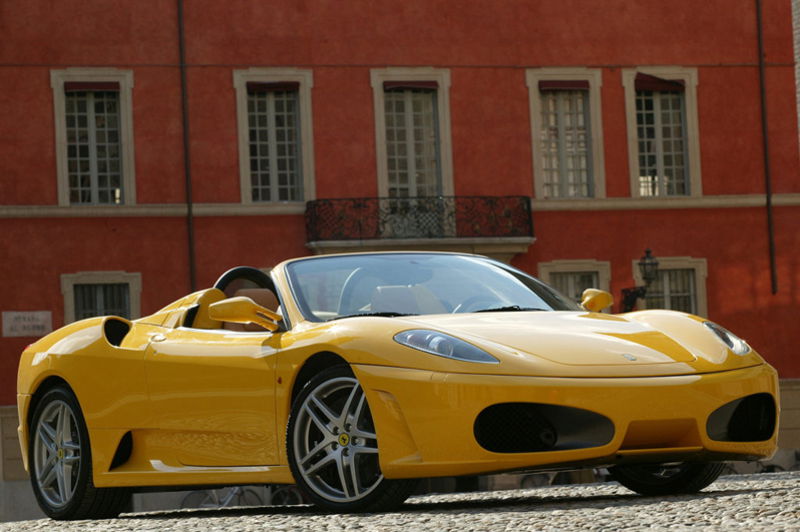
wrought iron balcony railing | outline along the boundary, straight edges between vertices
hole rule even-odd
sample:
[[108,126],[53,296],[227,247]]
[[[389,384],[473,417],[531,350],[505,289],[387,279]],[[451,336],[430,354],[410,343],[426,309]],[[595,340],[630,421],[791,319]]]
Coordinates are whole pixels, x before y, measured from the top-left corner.
[[388,239],[412,239],[496,237],[533,237],[530,197],[523,196],[437,196],[432,197],[322,199],[307,202],[305,216],[308,241]]

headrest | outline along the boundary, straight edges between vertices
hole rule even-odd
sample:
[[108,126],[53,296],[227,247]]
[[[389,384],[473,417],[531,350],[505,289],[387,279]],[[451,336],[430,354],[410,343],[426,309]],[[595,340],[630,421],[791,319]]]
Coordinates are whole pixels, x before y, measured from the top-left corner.
[[269,289],[248,288],[246,289],[240,289],[235,292],[234,297],[239,297],[241,296],[251,298],[256,304],[273,311],[277,310],[279,303],[277,297],[273,291]]

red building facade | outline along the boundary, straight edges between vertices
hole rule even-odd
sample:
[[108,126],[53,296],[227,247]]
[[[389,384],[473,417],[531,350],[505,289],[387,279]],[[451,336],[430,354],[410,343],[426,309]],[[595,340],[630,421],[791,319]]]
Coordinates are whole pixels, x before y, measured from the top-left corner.
[[[730,0],[655,2],[532,1],[282,2],[157,0],[120,3],[66,0],[55,4],[36,0],[0,6],[4,46],[0,47],[0,162],[0,280],[4,329],[0,342],[0,404],[13,405],[18,355],[49,323],[54,329],[97,308],[142,316],[195,288],[209,286],[221,272],[239,263],[265,267],[301,254],[364,249],[458,249],[494,255],[573,293],[591,284],[611,291],[619,302],[622,289],[641,283],[635,264],[647,247],[659,258],[662,274],[641,306],[664,306],[703,314],[742,335],[779,370],[786,388],[784,409],[797,411],[800,362],[795,353],[794,313],[800,302],[800,189],[790,0]],[[434,233],[417,224],[420,212],[439,212]],[[311,216],[321,205],[332,215],[327,223]],[[514,207],[493,204],[499,196],[517,197]],[[366,197],[366,203],[322,201]]]

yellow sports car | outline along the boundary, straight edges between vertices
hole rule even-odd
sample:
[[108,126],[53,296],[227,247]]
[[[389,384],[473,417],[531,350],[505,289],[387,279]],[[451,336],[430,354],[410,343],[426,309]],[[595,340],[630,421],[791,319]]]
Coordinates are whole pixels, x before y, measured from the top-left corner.
[[698,491],[716,480],[724,460],[752,460],[770,456],[776,449],[778,406],[776,372],[743,340],[709,320],[677,312],[652,310],[616,315],[599,312],[612,302],[609,293],[587,289],[581,307],[525,273],[494,260],[465,254],[403,252],[321,256],[285,261],[267,273],[241,266],[222,275],[214,287],[191,294],[135,322],[114,316],[93,318],[70,324],[29,346],[22,355],[18,377],[19,439],[34,491],[43,510],[56,520],[117,516],[135,490],[240,484],[297,483],[311,501],[324,508],[340,512],[385,510],[401,504],[414,489],[414,478],[471,475],[502,471],[607,466],[616,480],[635,491],[648,495]]

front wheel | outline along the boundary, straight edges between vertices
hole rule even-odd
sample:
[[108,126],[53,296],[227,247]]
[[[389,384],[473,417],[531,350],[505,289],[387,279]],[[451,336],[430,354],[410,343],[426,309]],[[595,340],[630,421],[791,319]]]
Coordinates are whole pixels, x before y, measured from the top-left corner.
[[643,495],[654,496],[677,494],[685,494],[698,492],[712,483],[719,477],[725,467],[722,463],[685,462],[673,464],[638,464],[612,467],[609,471],[612,478],[629,489]]
[[77,399],[71,390],[63,385],[47,391],[36,407],[32,419],[29,451],[32,487],[40,507],[50,518],[67,520],[116,517],[130,502],[130,491],[119,488],[95,488],[92,481],[92,463],[88,432]]
[[319,374],[306,385],[293,404],[287,431],[287,452],[291,469],[297,484],[315,504],[332,511],[345,512],[383,511],[399,506],[410,494],[417,482],[409,480],[392,480],[384,478],[379,465],[379,445],[370,410],[359,382],[348,366],[335,366]]

